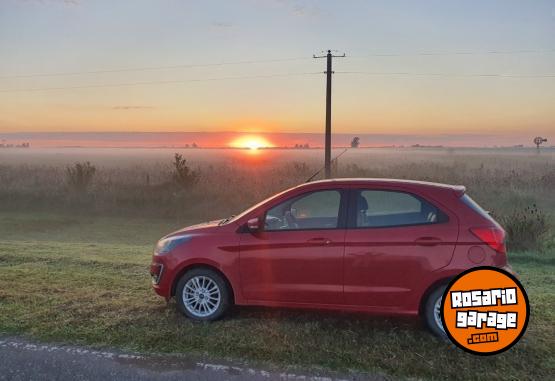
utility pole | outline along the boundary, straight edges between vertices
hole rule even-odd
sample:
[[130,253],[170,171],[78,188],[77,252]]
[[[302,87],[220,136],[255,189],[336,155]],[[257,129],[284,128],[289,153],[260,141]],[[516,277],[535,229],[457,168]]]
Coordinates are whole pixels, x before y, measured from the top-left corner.
[[313,58],[327,58],[326,81],[326,114],[325,137],[325,178],[328,179],[331,177],[331,99],[332,77],[333,72],[332,69],[332,58],[337,57],[345,57],[345,54],[341,55],[333,55],[331,51],[332,50],[328,50],[326,55],[319,56],[313,55]]

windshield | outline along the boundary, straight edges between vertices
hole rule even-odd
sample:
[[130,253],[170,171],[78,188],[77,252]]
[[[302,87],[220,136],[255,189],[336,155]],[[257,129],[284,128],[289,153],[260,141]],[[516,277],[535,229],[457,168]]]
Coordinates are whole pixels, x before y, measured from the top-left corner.
[[267,198],[239,214],[235,216],[231,216],[231,218],[223,220],[220,224],[225,224],[236,221],[248,214],[262,205],[272,200],[277,198],[290,190],[296,188],[294,187],[285,190],[272,196]]

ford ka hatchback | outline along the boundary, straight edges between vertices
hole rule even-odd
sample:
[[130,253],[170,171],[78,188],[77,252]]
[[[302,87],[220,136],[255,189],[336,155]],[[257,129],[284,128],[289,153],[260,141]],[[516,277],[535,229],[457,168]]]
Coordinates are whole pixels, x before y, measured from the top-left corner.
[[287,190],[265,200],[237,216],[188,227],[168,235],[157,243],[150,268],[154,290],[168,300],[175,296],[179,310],[191,319],[209,321],[222,317],[231,305],[245,305],[342,310],[380,314],[421,316],[433,333],[444,336],[440,315],[441,299],[447,283],[462,271],[478,266],[495,266],[511,271],[506,255],[504,230],[466,194],[465,187],[415,181],[380,179],[335,179],[308,183]]

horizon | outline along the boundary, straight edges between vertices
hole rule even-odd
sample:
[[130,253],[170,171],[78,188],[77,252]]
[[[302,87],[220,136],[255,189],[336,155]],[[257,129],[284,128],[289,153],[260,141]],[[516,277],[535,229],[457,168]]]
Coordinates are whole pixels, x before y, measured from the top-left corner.
[[[324,143],[322,134],[314,133],[290,133],[274,132],[270,133],[234,132],[229,131],[209,132],[200,131],[190,132],[175,131],[171,132],[127,132],[123,131],[101,132],[92,132],[36,132],[0,133],[0,147],[10,144],[14,146],[29,142],[31,148],[172,148],[219,148],[242,149],[254,148],[262,149],[297,148],[322,148]],[[355,134],[341,133],[332,135],[332,148],[350,147],[351,140],[355,137],[360,137],[360,148],[378,148],[389,147],[408,148],[417,146],[430,148],[434,147],[457,148],[535,147],[532,140],[535,136],[530,135],[528,140],[523,140],[516,136],[506,136],[501,139],[495,135],[463,134],[437,134],[433,135],[403,134]],[[550,148],[549,139],[544,148]]]

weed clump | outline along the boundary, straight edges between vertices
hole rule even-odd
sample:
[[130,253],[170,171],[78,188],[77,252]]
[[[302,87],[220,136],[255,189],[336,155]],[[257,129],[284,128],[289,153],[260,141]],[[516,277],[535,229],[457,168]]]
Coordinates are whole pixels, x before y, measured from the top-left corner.
[[86,194],[93,181],[96,171],[96,167],[90,164],[90,162],[84,162],[82,163],[76,163],[72,166],[68,166],[66,169],[66,180],[67,184],[71,191],[73,191],[78,194]]
[[197,184],[200,178],[200,171],[193,170],[188,166],[186,161],[181,154],[175,153],[174,157],[174,161],[172,163],[173,170],[172,174],[172,178],[173,184],[179,188],[184,189],[188,189]]
[[512,250],[543,250],[547,238],[546,236],[549,231],[549,224],[546,215],[534,204],[519,210],[515,210],[511,213],[501,218],[501,222],[507,233],[507,246]]

